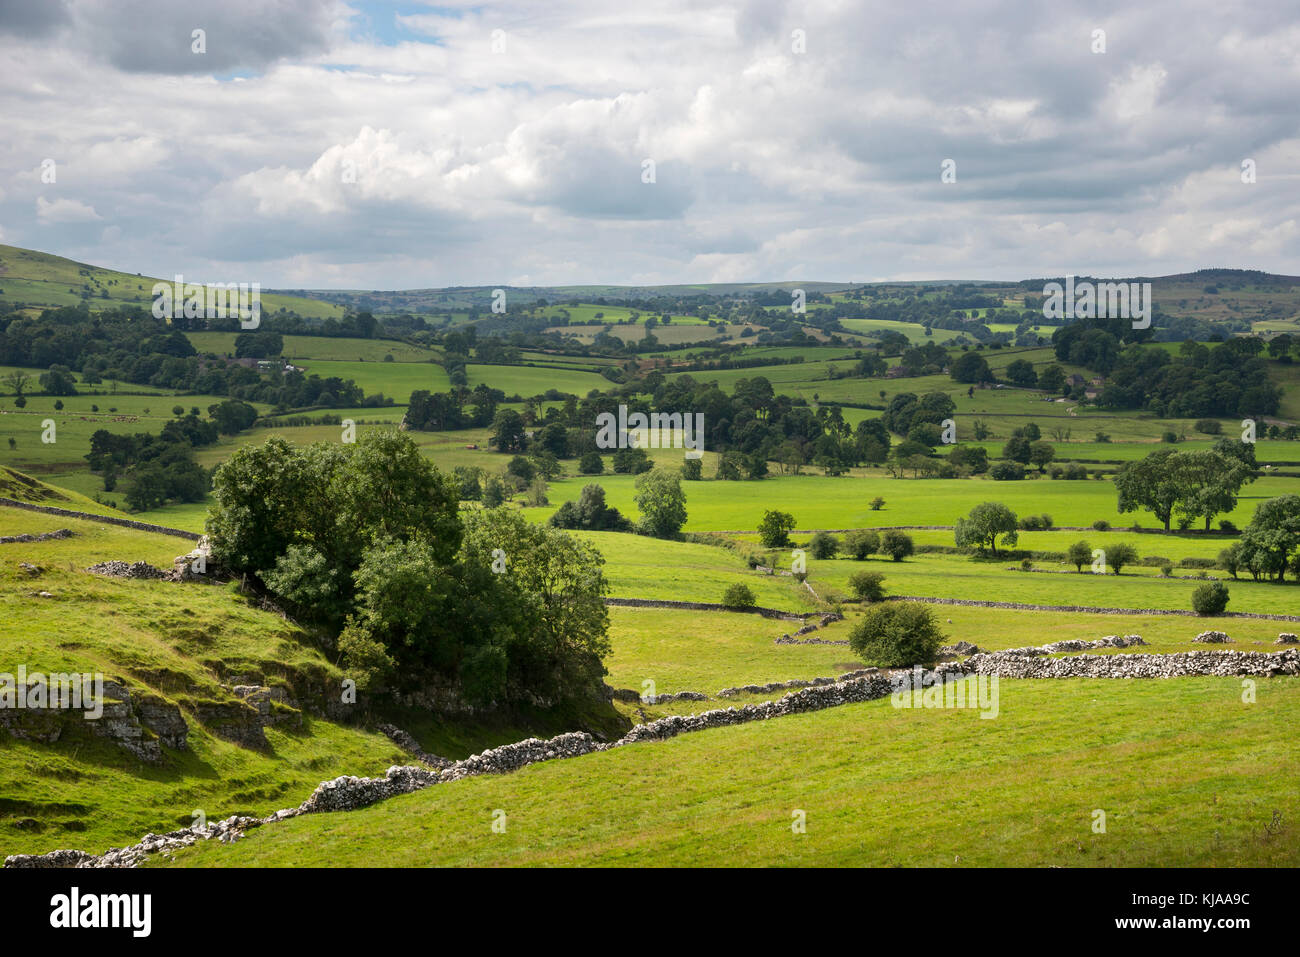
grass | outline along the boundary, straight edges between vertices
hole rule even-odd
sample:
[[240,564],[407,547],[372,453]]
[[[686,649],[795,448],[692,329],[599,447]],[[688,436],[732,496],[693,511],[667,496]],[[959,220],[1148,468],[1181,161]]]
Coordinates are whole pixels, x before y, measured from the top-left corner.
[[[433,787],[351,813],[306,816],[257,830],[233,846],[207,844],[178,853],[177,863],[190,866],[555,866],[1206,866],[1215,864],[1293,866],[1300,862],[1300,796],[1292,785],[1300,766],[1290,727],[1300,705],[1300,679],[1260,679],[1257,704],[1243,705],[1238,679],[1196,678],[1165,681],[1002,681],[999,718],[983,721],[974,710],[925,711],[892,708],[889,699],[684,736]],[[1094,809],[1106,811],[1106,834],[1092,833]],[[504,835],[491,829],[495,808],[508,816]],[[794,811],[806,814],[806,834],[791,832]],[[1281,828],[1266,832],[1275,810],[1281,814]]]
[[[611,596],[680,601],[720,603],[725,587],[741,581],[755,593],[758,605],[796,611],[810,611],[815,607],[806,590],[797,587],[792,579],[751,571],[738,554],[710,545],[668,541],[633,534],[604,532],[577,532],[577,536],[591,542],[607,558],[604,571],[611,586]],[[798,626],[785,623],[787,630]]]
[[[308,633],[275,614],[255,607],[231,587],[103,578],[83,571],[90,564],[108,559],[149,562],[166,569],[191,546],[183,539],[0,506],[0,529],[7,535],[71,529],[74,537],[35,543],[0,543],[0,672],[97,672],[126,684],[134,695],[152,696],[179,708],[190,730],[188,750],[166,750],[162,765],[147,765],[70,718],[57,744],[40,744],[3,735],[0,751],[0,856],[73,846],[98,851],[138,840],[144,833],[188,826],[197,808],[214,821],[236,813],[264,814],[300,802],[320,781],[345,773],[375,774],[409,759],[386,738],[359,725],[360,713],[349,724],[304,714],[302,728],[266,728],[267,750],[248,749],[217,737],[195,713],[202,703],[236,704],[230,685],[246,683],[285,687],[300,703],[321,709],[324,697],[336,694],[344,676]],[[609,726],[617,714],[527,713],[461,720],[396,709],[386,717],[415,734],[426,749],[456,758],[537,733],[549,735],[582,726]],[[16,480],[4,469],[0,490],[11,493]],[[40,567],[34,579],[18,568],[20,560]],[[70,493],[64,499],[42,498],[54,504],[81,505]]]
[[[365,339],[338,337],[283,335],[283,357],[291,362],[300,359],[310,359],[344,361],[383,361],[386,355],[392,355],[395,362],[428,362],[441,356],[441,352],[397,341],[378,339]],[[235,343],[239,333],[231,332],[187,332],[186,336],[200,354],[234,355]]]
[[738,613],[611,607],[612,654],[607,660],[609,685],[644,692],[644,681],[653,681],[656,694],[697,691],[712,695],[722,688],[834,675],[862,666],[845,647],[819,645],[775,645],[774,639],[798,626],[794,623]]
[[[1019,515],[1049,513],[1057,525],[1089,526],[1100,519],[1122,529],[1137,521],[1150,528],[1156,524],[1150,513],[1118,513],[1115,489],[1109,481],[1053,481],[1049,479],[1015,482],[996,482],[990,479],[900,480],[877,474],[828,478],[820,475],[775,476],[759,481],[705,481],[685,483],[688,531],[755,530],[767,509],[789,511],[797,520],[796,530],[862,528],[896,525],[952,525],[975,505],[987,501],[1003,502]],[[552,482],[548,494],[555,507],[567,499],[577,499],[583,485],[593,480],[605,488],[608,503],[635,517],[633,476],[606,475],[595,477],[571,477]],[[1297,491],[1299,480],[1267,476],[1244,488],[1235,511],[1221,516],[1244,528],[1262,500]],[[877,495],[887,500],[883,509],[873,512],[868,503]],[[666,462],[673,459],[672,450],[659,450]],[[708,477],[714,472],[706,463],[704,473]]]
[[[1126,566],[1122,575],[1108,574],[1076,573],[1072,566],[1062,574],[1024,573],[1015,562],[977,560],[958,555],[926,554],[900,562],[876,559],[864,563],[843,559],[808,562],[809,580],[819,592],[828,587],[849,595],[847,581],[852,572],[864,569],[885,573],[887,594],[1048,605],[1191,610],[1191,596],[1199,581],[1161,578],[1157,569]],[[1229,580],[1229,611],[1290,615],[1300,614],[1300,584]],[[1064,570],[1064,566],[1039,563],[1038,567],[1052,567]],[[1204,619],[1208,628],[1215,619]],[[1275,635],[1279,623],[1273,622]],[[1210,572],[1226,577],[1225,572]]]

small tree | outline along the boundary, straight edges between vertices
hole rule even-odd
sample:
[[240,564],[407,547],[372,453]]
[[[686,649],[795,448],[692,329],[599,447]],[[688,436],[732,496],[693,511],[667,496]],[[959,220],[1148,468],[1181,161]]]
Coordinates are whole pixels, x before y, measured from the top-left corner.
[[812,536],[809,545],[809,550],[815,559],[834,559],[838,553],[840,544],[838,539],[834,535],[820,530]]
[[882,509],[885,504],[885,500],[882,497],[878,496],[871,500],[869,507],[873,510],[877,511]]
[[915,553],[915,547],[911,536],[896,530],[887,530],[881,538],[881,553],[888,555],[894,562],[899,562]]
[[766,511],[758,529],[762,545],[766,548],[780,548],[789,545],[789,532],[796,526],[796,520],[791,514],[775,510]]
[[1002,503],[986,502],[974,507],[968,516],[958,520],[955,529],[956,544],[960,547],[976,546],[982,553],[987,547],[996,558],[998,536],[1001,536],[1003,545],[1014,546],[1018,541],[1018,516]]
[[585,475],[599,475],[604,473],[604,465],[603,460],[600,454],[594,451],[591,451],[584,454],[579,461],[579,473]]
[[753,592],[746,584],[736,583],[727,587],[723,595],[722,604],[732,608],[750,608],[755,606],[756,598]]
[[878,602],[884,599],[884,590],[883,585],[884,575],[878,572],[858,571],[849,577],[848,584],[853,593],[861,600],[868,602]]
[[1067,554],[1068,563],[1075,564],[1077,571],[1081,573],[1083,564],[1090,563],[1092,556],[1092,546],[1086,541],[1081,540],[1068,547]]
[[846,534],[844,542],[844,550],[847,555],[855,560],[863,560],[880,549],[880,535],[873,530],[853,530]]
[[880,667],[906,667],[933,661],[945,636],[939,629],[937,619],[928,605],[910,602],[889,602],[868,610],[853,628],[849,638],[850,648],[867,663]]
[[1222,582],[1216,581],[1198,586],[1193,592],[1192,601],[1193,610],[1199,615],[1206,616],[1223,614],[1229,601],[1229,590]]
[[1106,550],[1106,562],[1112,566],[1116,575],[1120,574],[1124,566],[1135,564],[1139,557],[1135,548],[1130,543],[1119,543]]
[[681,467],[681,471],[683,479],[689,481],[698,481],[702,479],[702,461],[699,459],[685,459]]

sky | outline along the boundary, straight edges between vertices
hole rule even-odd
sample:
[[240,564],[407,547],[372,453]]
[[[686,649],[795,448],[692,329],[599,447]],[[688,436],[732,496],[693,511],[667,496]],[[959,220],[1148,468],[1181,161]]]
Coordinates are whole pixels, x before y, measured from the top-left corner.
[[410,288],[461,285],[534,285],[1028,278],[1059,275],[1152,276],[1220,266],[1300,274],[1300,8],[1293,1],[951,2],[588,0],[475,4],[324,0],[0,0],[0,241],[138,273],[203,281],[259,281],[264,288]]

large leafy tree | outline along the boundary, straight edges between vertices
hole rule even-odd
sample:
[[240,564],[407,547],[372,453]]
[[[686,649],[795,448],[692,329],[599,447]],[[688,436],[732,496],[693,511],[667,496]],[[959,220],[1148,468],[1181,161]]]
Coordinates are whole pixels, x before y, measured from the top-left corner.
[[1243,533],[1240,545],[1240,562],[1255,576],[1271,576],[1281,582],[1296,552],[1300,549],[1300,495],[1293,494],[1274,498],[1259,505],[1251,521]]
[[1166,531],[1170,531],[1172,516],[1183,490],[1175,476],[1169,460],[1178,453],[1173,449],[1160,449],[1135,462],[1126,463],[1117,471],[1114,481],[1118,496],[1118,511],[1124,513],[1144,509],[1152,512],[1163,524]]
[[686,500],[678,472],[661,468],[656,468],[637,477],[635,484],[636,493],[634,500],[641,513],[640,526],[645,533],[658,537],[668,538],[676,536],[687,519]]
[[1227,455],[1215,450],[1178,451],[1173,449],[1161,449],[1136,462],[1124,464],[1115,476],[1119,511],[1123,513],[1143,509],[1151,511],[1169,532],[1175,512],[1191,520],[1203,517],[1207,530],[1215,516],[1234,508],[1242,485],[1253,479],[1253,472],[1243,456]]
[[498,411],[493,422],[490,442],[502,452],[521,452],[525,450],[527,440],[522,416],[516,411],[512,409],[503,409]]

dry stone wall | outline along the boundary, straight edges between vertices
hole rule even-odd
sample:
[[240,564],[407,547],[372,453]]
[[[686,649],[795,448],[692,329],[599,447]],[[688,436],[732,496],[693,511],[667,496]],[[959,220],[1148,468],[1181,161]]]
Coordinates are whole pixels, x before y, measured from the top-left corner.
[[[482,774],[508,773],[533,763],[574,757],[638,743],[662,741],[684,734],[884,698],[895,691],[895,682],[888,673],[878,672],[791,692],[778,700],[664,718],[635,727],[613,744],[600,743],[587,733],[567,733],[545,741],[534,738],[483,752],[441,770],[409,766],[392,766],[383,778],[341,777],[322,783],[300,807],[277,811],[265,818],[233,817],[210,827],[147,836],[138,844],[96,856],[77,850],[57,850],[44,855],[11,855],[4,866],[19,868],[54,867],[134,867],[152,853],[166,853],[203,839],[238,840],[246,830],[303,814],[353,810],[437,784]],[[1202,651],[1171,654],[1078,655],[1070,658],[1046,658],[1035,648],[974,655],[964,661],[941,665],[934,672],[946,680],[976,673],[1009,678],[1169,678],[1196,675],[1300,675],[1300,648],[1273,652]]]

